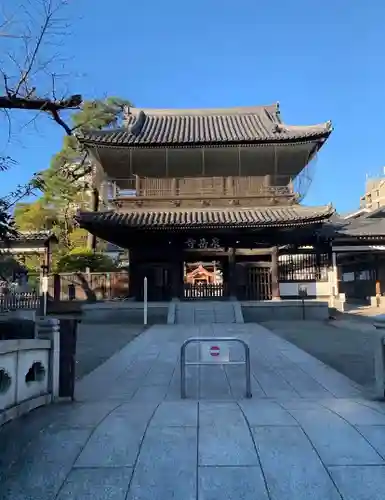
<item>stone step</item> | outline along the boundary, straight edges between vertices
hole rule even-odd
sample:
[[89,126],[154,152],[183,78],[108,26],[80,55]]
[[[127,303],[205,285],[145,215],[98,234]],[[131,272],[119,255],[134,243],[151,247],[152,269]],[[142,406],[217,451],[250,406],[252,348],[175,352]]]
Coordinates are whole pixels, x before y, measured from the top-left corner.
[[169,307],[173,307],[175,312],[168,317],[173,318],[175,324],[204,324],[221,323],[225,324],[238,323],[243,323],[243,319],[240,305],[234,301],[223,302],[205,301],[193,301],[189,302],[177,302]]

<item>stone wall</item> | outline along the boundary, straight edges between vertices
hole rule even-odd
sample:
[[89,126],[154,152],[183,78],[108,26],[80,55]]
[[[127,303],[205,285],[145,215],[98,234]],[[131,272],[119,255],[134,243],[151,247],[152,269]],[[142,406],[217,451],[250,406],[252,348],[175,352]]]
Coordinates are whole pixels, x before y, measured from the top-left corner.
[[241,302],[243,317],[245,323],[253,322],[257,323],[272,320],[299,320],[303,319],[312,320],[327,320],[329,316],[328,302],[319,300],[306,300],[303,302],[300,300],[276,300],[278,301],[245,302]]
[[[131,324],[143,324],[144,316],[144,302],[116,301],[107,302],[94,304],[84,304],[82,307],[82,321],[86,323],[97,323],[120,324],[124,323]],[[148,302],[147,325],[158,324],[167,324],[167,317],[170,302]]]
[[58,364],[59,360],[58,351],[59,330],[51,326],[47,334],[47,338],[0,340],[0,426],[6,422],[15,418],[37,407],[51,402],[58,395]]

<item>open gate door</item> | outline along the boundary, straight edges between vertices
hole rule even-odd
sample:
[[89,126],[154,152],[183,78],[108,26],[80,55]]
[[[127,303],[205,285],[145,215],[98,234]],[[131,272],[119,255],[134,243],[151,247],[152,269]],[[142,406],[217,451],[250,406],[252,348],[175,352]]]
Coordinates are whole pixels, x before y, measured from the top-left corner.
[[249,262],[245,263],[238,263],[236,266],[237,286],[239,299],[244,300],[270,300],[272,296],[271,264],[268,262],[254,262],[252,263]]

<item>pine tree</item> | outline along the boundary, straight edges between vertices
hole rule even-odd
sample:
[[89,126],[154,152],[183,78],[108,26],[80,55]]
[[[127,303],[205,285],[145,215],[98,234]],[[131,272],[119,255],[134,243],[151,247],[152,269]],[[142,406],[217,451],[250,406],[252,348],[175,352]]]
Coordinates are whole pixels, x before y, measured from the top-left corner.
[[[74,223],[74,215],[78,209],[97,209],[98,192],[99,188],[94,175],[93,165],[85,151],[80,146],[74,134],[64,136],[62,149],[53,157],[49,168],[38,175],[43,187],[43,196],[35,202],[30,204],[18,205],[15,210],[16,225],[21,229],[36,230],[49,229],[53,230],[59,241],[58,252],[61,256],[76,248],[85,246],[88,238],[88,247],[95,249],[95,243],[85,230],[78,228]],[[110,127],[117,127],[121,125],[123,110],[125,105],[131,105],[128,101],[117,98],[108,98],[101,101],[85,101],[81,110],[72,115],[72,130],[103,129]]]

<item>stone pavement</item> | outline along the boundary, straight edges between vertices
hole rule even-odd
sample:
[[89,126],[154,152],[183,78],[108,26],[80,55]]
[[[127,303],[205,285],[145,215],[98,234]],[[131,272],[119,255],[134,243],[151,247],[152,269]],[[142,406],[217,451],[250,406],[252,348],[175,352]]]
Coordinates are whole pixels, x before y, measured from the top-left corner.
[[[385,498],[385,404],[367,400],[357,384],[257,324],[195,326],[172,325],[152,327],[79,382],[77,388],[77,403],[42,409],[29,416],[20,428],[20,440],[32,423],[36,432],[18,455],[14,449],[19,440],[16,434],[6,448],[0,446],[3,465],[0,469],[0,499],[169,500],[247,500],[252,499],[291,500],[312,499],[377,500]],[[180,343],[189,336],[237,336],[247,341],[252,349],[253,399],[244,399],[243,367],[190,367],[188,371],[188,399],[181,401],[178,362]],[[197,355],[196,349],[190,345],[189,361]],[[232,353],[235,359],[243,354],[238,347]],[[10,462],[4,465],[4,457]]]
[[385,334],[368,323],[345,319],[346,314],[342,319],[325,322],[311,320],[277,321],[264,322],[263,326],[302,349],[311,355],[345,375],[359,384],[365,387],[367,393],[374,391],[375,383],[374,351],[379,348],[379,337]]

